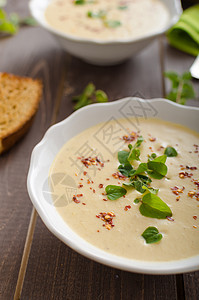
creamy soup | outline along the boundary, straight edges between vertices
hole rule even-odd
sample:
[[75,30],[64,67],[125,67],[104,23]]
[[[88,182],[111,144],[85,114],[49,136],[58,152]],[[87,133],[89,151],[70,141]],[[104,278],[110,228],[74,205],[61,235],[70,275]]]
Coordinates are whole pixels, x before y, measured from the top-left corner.
[[[199,135],[185,127],[155,119],[141,120],[137,131],[132,131],[125,118],[118,121],[112,120],[106,123],[101,123],[82,132],[66,143],[56,157],[51,167],[50,174],[54,197],[54,204],[57,210],[66,223],[79,235],[90,243],[108,252],[116,255],[139,260],[156,261],[178,260],[199,254],[199,171],[198,167],[199,147]],[[169,149],[174,151],[174,156],[166,158],[167,173],[160,179],[153,178],[145,170],[141,174],[152,179],[147,190],[143,193],[133,187],[124,186],[131,180],[118,170],[119,163],[118,158],[118,152],[123,151],[130,152],[130,143],[134,148],[136,143],[142,136],[143,140],[138,147],[137,159],[131,161],[132,167],[136,170],[140,164],[155,161],[155,157],[161,157]],[[156,189],[156,194],[173,213],[161,219],[156,217],[146,216],[139,211],[146,193],[151,194],[150,188]],[[127,194],[115,200],[110,200],[105,190],[108,185],[112,185],[125,188]],[[158,242],[148,243],[142,234],[149,227],[155,227],[163,237]]]
[[169,19],[169,14],[168,10],[162,2],[158,0],[95,0],[91,1],[87,0],[79,0],[75,1],[69,0],[55,0],[50,3],[45,12],[45,17],[48,23],[54,28],[69,35],[86,38],[105,40],[137,38],[160,30],[165,27]]

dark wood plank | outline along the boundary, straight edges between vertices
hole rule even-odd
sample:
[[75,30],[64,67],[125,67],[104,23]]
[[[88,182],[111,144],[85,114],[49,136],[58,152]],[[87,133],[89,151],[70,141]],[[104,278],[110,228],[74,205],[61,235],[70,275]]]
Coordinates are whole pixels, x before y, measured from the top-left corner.
[[159,44],[157,40],[147,48],[141,52],[141,54],[134,57],[122,64],[114,66],[102,67],[97,67],[86,63],[76,58],[71,58],[67,71],[67,80],[65,84],[65,95],[61,104],[61,108],[58,117],[58,121],[68,116],[73,111],[71,102],[72,96],[80,94],[85,87],[89,82],[93,82],[96,86],[96,88],[103,89],[108,95],[110,101],[116,100],[128,96],[135,96],[145,98],[162,97],[161,72],[159,54]]
[[[1,40],[0,54],[1,58],[0,63],[0,71],[4,71],[20,75],[41,78],[44,83],[44,92],[39,110],[34,121],[33,125],[27,135],[12,149],[7,153],[0,157],[0,204],[1,208],[0,213],[1,227],[0,234],[0,276],[1,280],[0,291],[0,298],[5,300],[13,298],[25,240],[32,207],[26,188],[26,181],[31,152],[35,144],[39,141],[50,124],[59,81],[58,73],[59,75],[63,57],[64,60],[63,52],[57,45],[53,38],[38,28],[23,28],[17,36]],[[42,42],[45,38],[45,44]],[[52,56],[55,59],[51,60]]]

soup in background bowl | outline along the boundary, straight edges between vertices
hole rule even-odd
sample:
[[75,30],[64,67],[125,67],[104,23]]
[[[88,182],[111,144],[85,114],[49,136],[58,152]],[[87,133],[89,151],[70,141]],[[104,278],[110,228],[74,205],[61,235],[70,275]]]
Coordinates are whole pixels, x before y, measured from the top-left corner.
[[[108,2],[103,1],[79,1],[83,4],[75,4],[75,1],[65,1],[63,0],[55,2],[51,0],[30,0],[29,5],[32,16],[36,19],[39,24],[53,34],[57,39],[64,49],[73,55],[91,63],[98,65],[111,65],[119,63],[127,59],[144,48],[155,38],[168,30],[171,26],[177,22],[182,11],[180,0],[166,0],[112,1]],[[137,11],[136,15],[140,14],[139,20],[132,16],[134,8]],[[141,8],[139,8],[140,3],[147,6],[140,15]],[[150,15],[156,12],[154,17]],[[154,10],[150,10],[153,5]]]

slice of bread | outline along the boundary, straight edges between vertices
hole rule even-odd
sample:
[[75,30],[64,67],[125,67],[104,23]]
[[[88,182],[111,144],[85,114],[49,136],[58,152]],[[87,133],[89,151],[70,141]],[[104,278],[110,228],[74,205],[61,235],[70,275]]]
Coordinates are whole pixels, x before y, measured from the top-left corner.
[[42,85],[39,80],[35,80],[31,78],[18,76],[6,73],[0,73],[0,154],[4,152],[14,145],[27,131],[32,123],[35,114],[38,108],[42,91]]

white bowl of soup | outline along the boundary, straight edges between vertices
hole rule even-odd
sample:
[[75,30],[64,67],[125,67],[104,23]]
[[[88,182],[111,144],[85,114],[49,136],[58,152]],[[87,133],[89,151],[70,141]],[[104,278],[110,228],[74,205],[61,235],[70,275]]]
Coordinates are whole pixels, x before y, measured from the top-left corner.
[[179,273],[199,270],[199,166],[198,162],[199,152],[199,124],[198,120],[199,108],[182,106],[164,99],[143,100],[129,97],[114,102],[89,105],[75,112],[66,119],[50,128],[41,141],[33,150],[30,165],[27,182],[29,195],[38,213],[50,231],[70,247],[79,253],[95,261],[120,269],[133,272],[153,274],[166,274]]
[[72,1],[62,0],[31,0],[29,5],[32,16],[36,19],[39,24],[54,35],[66,51],[73,55],[93,64],[102,65],[111,65],[119,63],[129,58],[149,44],[155,38],[168,30],[172,25],[176,23],[182,11],[180,0],[111,0],[107,1],[103,0],[76,0]]

